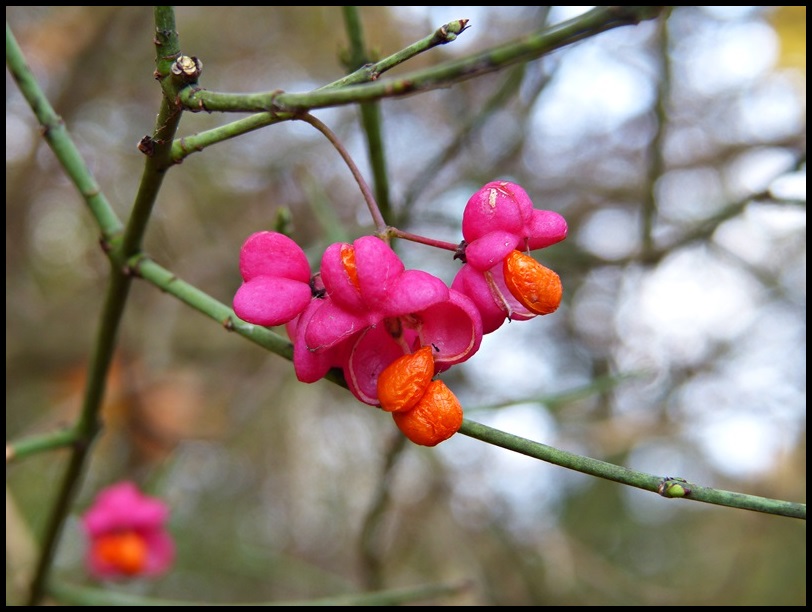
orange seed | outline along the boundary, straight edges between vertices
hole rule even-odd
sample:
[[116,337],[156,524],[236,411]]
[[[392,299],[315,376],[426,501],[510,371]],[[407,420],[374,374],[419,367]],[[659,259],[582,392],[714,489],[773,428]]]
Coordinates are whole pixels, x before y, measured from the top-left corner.
[[434,374],[434,359],[431,346],[424,346],[415,352],[398,358],[380,373],[377,384],[378,398],[382,408],[389,412],[397,412],[410,410],[414,407],[424,394]]
[[132,575],[140,573],[145,567],[148,555],[147,544],[142,536],[132,531],[113,533],[100,536],[94,541],[94,553],[100,559],[114,567],[124,574]]
[[392,416],[397,426],[406,437],[416,444],[427,446],[434,446],[454,435],[461,427],[463,420],[463,410],[458,400],[451,390],[440,380],[434,380],[429,385],[426,391],[413,409],[406,411],[394,412]]
[[343,244],[340,249],[340,255],[342,263],[350,281],[356,289],[360,292],[360,287],[356,264],[354,246],[347,244]]
[[512,295],[529,310],[538,315],[545,315],[554,312],[560,304],[563,290],[560,278],[555,272],[544,266],[527,254],[513,250],[504,261],[503,267],[505,282]]

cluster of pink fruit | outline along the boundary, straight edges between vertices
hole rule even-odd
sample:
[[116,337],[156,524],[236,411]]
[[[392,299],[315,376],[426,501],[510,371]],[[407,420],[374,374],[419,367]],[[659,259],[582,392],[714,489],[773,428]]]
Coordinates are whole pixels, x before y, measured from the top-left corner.
[[559,276],[527,254],[565,239],[568,227],[562,216],[552,211],[535,209],[525,190],[512,182],[496,181],[484,185],[468,201],[462,219],[463,240],[455,254],[464,263],[450,285],[422,270],[408,270],[386,241],[376,236],[364,236],[351,243],[332,243],[323,255],[319,272],[313,275],[303,249],[284,234],[261,230],[248,238],[240,251],[240,266],[243,282],[232,301],[236,315],[246,322],[264,326],[285,325],[294,347],[294,365],[297,378],[305,383],[318,381],[332,368],[341,368],[350,391],[362,402],[391,412],[399,429],[413,442],[431,447],[451,437],[462,424],[462,408],[454,395],[436,375],[472,357],[480,347],[482,336],[499,328],[506,320],[525,320],[557,310],[563,292]]
[[[450,286],[426,271],[408,270],[387,243],[377,236],[364,236],[351,243],[336,243],[325,249],[319,273],[313,275],[303,250],[285,235],[264,230],[249,237],[240,251],[240,269],[244,281],[234,297],[234,311],[244,321],[264,326],[285,325],[294,347],[294,365],[298,379],[315,383],[334,367],[342,369],[350,391],[361,401],[392,413],[396,425],[412,442],[431,447],[453,436],[462,425],[463,413],[458,399],[436,375],[470,358],[480,347],[483,334],[492,332],[508,320],[525,320],[557,310],[563,293],[559,277],[526,253],[559,242],[567,236],[566,221],[555,212],[535,209],[524,189],[510,182],[490,182],[470,197],[462,218],[463,243],[454,251],[464,263]],[[161,575],[168,570],[175,556],[174,544],[166,529],[169,511],[164,501],[143,495],[133,482],[122,482],[103,490],[82,518],[89,542],[87,561],[90,572],[99,580]]]

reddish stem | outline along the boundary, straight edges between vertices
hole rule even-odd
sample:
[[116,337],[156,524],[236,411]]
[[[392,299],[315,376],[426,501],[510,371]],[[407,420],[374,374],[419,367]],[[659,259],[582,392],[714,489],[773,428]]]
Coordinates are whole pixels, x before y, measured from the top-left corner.
[[390,226],[387,230],[388,235],[435,247],[456,252],[459,248],[460,245],[425,237],[400,230]]
[[296,117],[308,123],[320,131],[333,145],[345,161],[359,186],[366,202],[378,232],[382,235],[386,234],[387,226],[378,206],[367,184],[356,165],[347,151],[334,133],[322,122],[309,113],[306,113]]

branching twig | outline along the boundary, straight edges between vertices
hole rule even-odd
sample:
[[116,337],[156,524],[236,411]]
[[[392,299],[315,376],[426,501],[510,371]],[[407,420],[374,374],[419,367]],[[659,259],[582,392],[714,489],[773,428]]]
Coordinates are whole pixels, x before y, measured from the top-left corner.
[[[102,242],[113,265],[85,388],[80,416],[73,430],[74,437],[71,456],[49,518],[28,601],[29,605],[35,605],[41,600],[60,534],[75,497],[92,443],[101,427],[99,416],[105,392],[107,376],[117,341],[118,331],[131,286],[131,277],[123,263],[124,257],[139,250],[143,234],[166,169],[170,164],[171,144],[181,112],[170,100],[164,98],[156,126],[142,181],[130,221],[122,234],[121,225],[53,109],[22,58],[22,54],[7,24],[7,62],[37,117],[45,128],[45,138],[87,202],[102,231]],[[178,47],[174,21],[174,12],[166,7],[156,7],[155,13],[158,36],[158,68]]]
[[[373,81],[386,71],[403,62],[441,44],[445,44],[454,40],[459,33],[466,29],[467,19],[461,19],[444,25],[431,35],[407,47],[376,63],[365,65],[351,74],[319,88],[318,90],[331,90]],[[295,118],[293,113],[262,112],[243,119],[237,120],[216,128],[185,137],[174,143],[172,152],[173,160],[177,163],[190,154],[200,151],[209,146],[257,129]]]
[[295,112],[401,96],[442,87],[490,73],[520,62],[530,61],[557,49],[614,28],[634,24],[658,16],[663,7],[613,7],[596,8],[578,17],[484,52],[404,75],[396,79],[381,79],[372,83],[330,89],[324,88],[305,93],[286,93],[278,91],[249,94],[220,93],[197,88],[187,88],[181,94],[180,99],[187,109],[193,111],[254,112]]
[[[410,236],[388,226],[358,168],[329,129],[306,110],[355,103],[365,103],[445,86],[530,60],[603,31],[656,17],[664,7],[598,7],[575,19],[490,50],[393,79],[376,79],[386,70],[416,54],[454,39],[466,26],[466,20],[449,23],[429,37],[379,63],[363,67],[334,83],[304,94],[274,92],[243,95],[210,92],[172,78],[170,68],[180,54],[172,7],[155,7],[157,71],[164,95],[155,130],[142,149],[147,155],[143,176],[126,228],[110,206],[66,130],[33,77],[7,24],[7,66],[43,128],[43,136],[85,201],[101,231],[102,243],[113,266],[90,366],[80,417],[73,428],[47,435],[33,437],[7,445],[7,460],[69,445],[72,453],[49,519],[28,603],[34,605],[41,600],[60,534],[79,485],[92,444],[100,427],[99,415],[120,324],[134,274],[141,277],[219,323],[286,359],[292,359],[292,344],[270,330],[246,323],[235,317],[233,310],[196,288],[182,281],[141,253],[143,237],[167,169],[190,152],[274,122],[297,118],[312,124],[330,140],[345,159],[361,189],[381,237]],[[572,470],[673,497],[785,516],[806,519],[806,505],[702,487],[677,477],[651,475],[557,449],[465,420],[459,433]],[[221,128],[172,142],[183,110],[199,110],[261,113]],[[382,601],[388,603],[414,601],[417,589]],[[739,209],[731,207],[709,221],[713,226]],[[332,371],[327,380],[346,386],[340,372]],[[58,585],[54,590],[69,600],[70,588]],[[446,584],[428,589],[432,593],[449,591]],[[369,598],[362,603],[383,603]],[[112,594],[105,592],[107,604]]]
[[333,89],[377,80],[381,74],[402,63],[414,57],[439,45],[446,44],[455,40],[460,33],[467,29],[468,19],[458,19],[440,27],[434,33],[378,62],[367,64],[359,68],[352,73],[319,89]]
[[[388,182],[388,176],[385,152],[383,141],[380,110],[379,102],[367,102],[359,105],[362,126],[367,142],[368,155],[372,173],[375,194],[382,217],[392,222]],[[348,69],[353,70],[362,66],[368,62],[359,12],[357,6],[344,6],[343,11],[345,23],[350,44],[347,61]]]

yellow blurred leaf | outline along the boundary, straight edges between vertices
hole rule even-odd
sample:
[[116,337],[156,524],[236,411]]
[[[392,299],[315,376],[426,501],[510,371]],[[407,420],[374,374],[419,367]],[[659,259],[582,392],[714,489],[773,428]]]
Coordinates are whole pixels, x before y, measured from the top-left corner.
[[806,66],[806,6],[779,6],[772,12],[770,21],[780,40],[780,47],[779,66],[787,68],[797,68],[805,72]]

